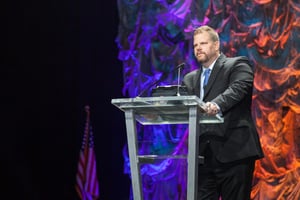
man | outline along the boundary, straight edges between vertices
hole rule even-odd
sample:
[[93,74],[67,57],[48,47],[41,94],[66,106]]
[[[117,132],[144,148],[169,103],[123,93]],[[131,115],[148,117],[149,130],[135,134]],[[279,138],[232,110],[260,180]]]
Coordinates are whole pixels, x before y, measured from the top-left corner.
[[[204,164],[199,164],[198,175],[198,200],[217,200],[221,197],[224,200],[248,200],[250,197],[255,160],[262,158],[263,154],[258,134],[252,119],[251,109],[253,82],[253,71],[247,58],[243,56],[231,58],[225,56],[220,50],[220,42],[218,34],[215,30],[208,26],[202,26],[195,30],[193,44],[194,50],[194,54],[201,67],[185,75],[183,83],[188,89],[189,94],[199,96],[206,104],[207,108],[206,113],[209,115],[221,115],[224,119],[224,123],[220,124],[201,124],[199,138],[199,155],[204,157]],[[206,69],[210,70],[208,79],[204,76]]]

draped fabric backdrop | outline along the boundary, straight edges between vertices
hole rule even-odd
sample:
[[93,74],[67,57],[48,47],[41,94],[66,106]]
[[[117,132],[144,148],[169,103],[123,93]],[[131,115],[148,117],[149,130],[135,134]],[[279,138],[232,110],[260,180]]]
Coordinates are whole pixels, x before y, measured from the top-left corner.
[[[124,96],[135,97],[161,77],[167,75],[160,84],[177,84],[177,74],[174,68],[179,64],[185,61],[186,65],[181,76],[197,67],[196,61],[193,55],[192,35],[195,28],[206,23],[216,29],[220,35],[223,53],[229,56],[245,55],[249,57],[253,65],[255,72],[253,100],[253,114],[265,153],[265,158],[257,162],[254,177],[252,199],[270,200],[277,199],[300,199],[300,161],[300,65],[300,4],[299,0],[175,0],[118,0],[119,20],[119,28],[116,40],[119,50],[119,58],[123,63],[124,84],[123,91]],[[157,199],[172,200],[177,199],[182,200],[186,199],[186,169],[187,165],[186,160],[171,160],[167,159],[143,165],[141,167],[143,189],[145,200]],[[139,154],[186,154],[187,125],[172,125],[142,126],[138,124]],[[125,144],[124,151],[124,172],[130,176],[128,154]]]

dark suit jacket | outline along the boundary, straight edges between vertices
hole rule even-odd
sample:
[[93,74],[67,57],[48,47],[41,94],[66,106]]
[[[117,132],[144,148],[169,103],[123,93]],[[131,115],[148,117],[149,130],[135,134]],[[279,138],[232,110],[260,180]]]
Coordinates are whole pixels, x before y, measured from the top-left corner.
[[[216,158],[221,162],[226,163],[251,157],[257,159],[263,157],[263,153],[257,131],[252,118],[251,109],[253,82],[253,72],[248,59],[242,56],[231,58],[227,57],[222,53],[217,60],[212,71],[205,89],[203,100],[205,102],[214,102],[219,105],[224,118],[224,123],[220,124],[201,124],[200,127],[199,145],[200,155],[204,155],[205,148],[209,145],[212,151],[217,155]],[[189,94],[200,96],[200,76],[202,71],[202,67],[185,75],[183,81],[183,85],[187,86]]]

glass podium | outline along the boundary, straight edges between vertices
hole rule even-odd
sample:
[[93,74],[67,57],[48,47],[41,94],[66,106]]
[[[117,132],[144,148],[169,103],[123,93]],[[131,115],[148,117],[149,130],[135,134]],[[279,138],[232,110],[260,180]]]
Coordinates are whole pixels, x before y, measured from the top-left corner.
[[210,116],[205,114],[205,103],[200,100],[197,96],[165,96],[163,97],[146,97],[126,98],[112,99],[110,102],[124,112],[125,116],[128,148],[129,154],[132,185],[134,200],[143,200],[143,192],[141,183],[140,166],[142,160],[149,159],[163,159],[165,158],[158,155],[138,155],[137,135],[136,122],[138,122],[143,125],[174,124],[188,124],[188,129],[189,133],[188,138],[188,148],[187,161],[188,165],[187,170],[187,200],[197,200],[197,186],[198,164],[199,160],[198,153],[198,146],[200,123],[223,123],[223,118],[218,116]]

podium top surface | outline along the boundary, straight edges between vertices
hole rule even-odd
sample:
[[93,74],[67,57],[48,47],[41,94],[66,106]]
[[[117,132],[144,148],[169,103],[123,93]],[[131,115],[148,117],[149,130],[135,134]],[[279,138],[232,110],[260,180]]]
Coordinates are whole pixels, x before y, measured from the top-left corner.
[[196,96],[164,96],[162,97],[144,97],[126,98],[112,99],[111,103],[120,108],[121,110],[142,107],[159,107],[184,105],[185,106],[191,106],[198,105],[203,111],[205,108],[205,104]]
[[196,107],[199,113],[203,113],[200,117],[200,123],[223,123],[223,119],[219,116],[208,116],[204,113],[205,107],[205,103],[198,98],[199,97],[192,95],[194,96],[174,96],[152,97],[146,97],[126,98],[112,99],[111,103],[117,107],[124,112],[129,111],[134,111],[136,120],[145,125],[150,124],[183,124],[189,122],[189,109],[192,107]]

